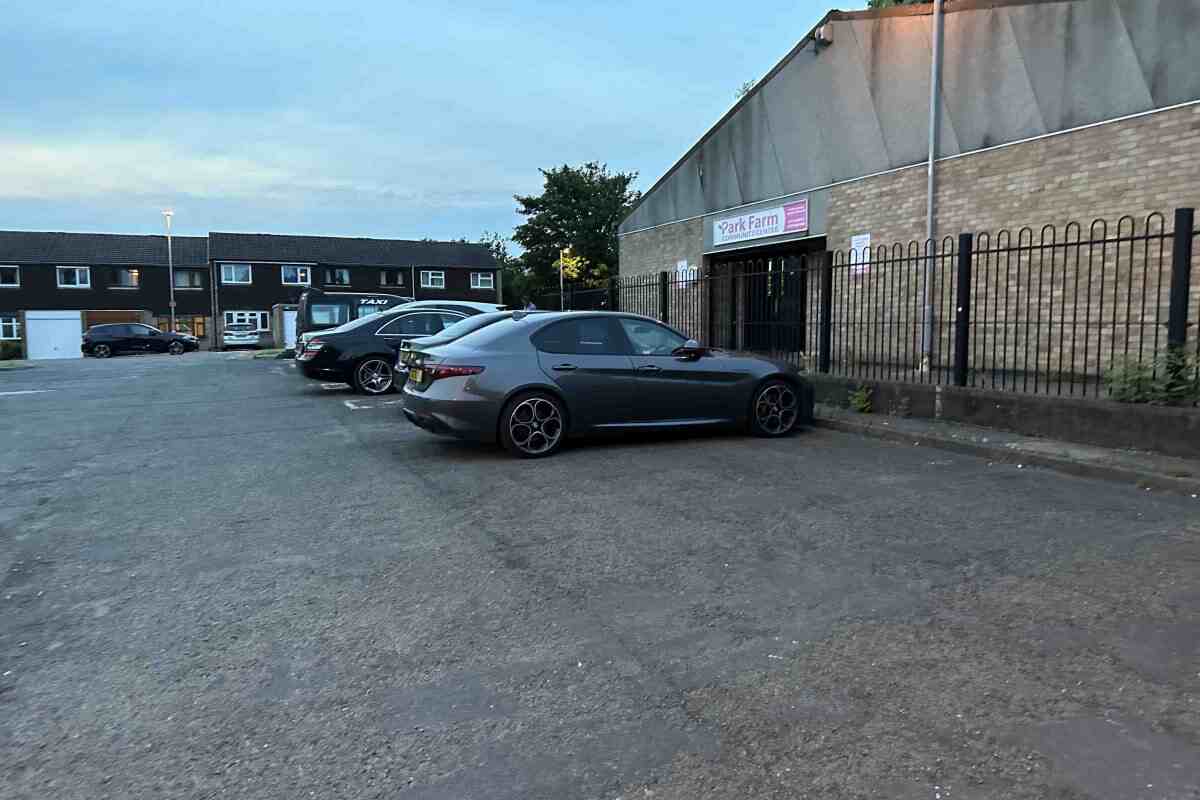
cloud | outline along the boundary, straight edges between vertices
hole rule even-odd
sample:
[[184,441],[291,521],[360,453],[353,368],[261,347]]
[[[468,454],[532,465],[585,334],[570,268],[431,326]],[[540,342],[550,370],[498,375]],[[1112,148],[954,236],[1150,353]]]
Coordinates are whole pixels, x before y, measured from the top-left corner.
[[[0,198],[7,200],[83,200],[119,197],[153,197],[166,201],[179,196],[230,201],[291,202],[314,196],[364,200],[396,206],[437,206],[445,208],[481,208],[507,204],[512,192],[509,181],[500,174],[480,183],[478,164],[416,159],[412,163],[392,162],[381,168],[369,155],[353,163],[327,164],[323,152],[292,148],[278,151],[277,158],[265,158],[259,153],[234,154],[203,152],[159,140],[35,141],[0,137]],[[473,169],[475,183],[456,180]]]

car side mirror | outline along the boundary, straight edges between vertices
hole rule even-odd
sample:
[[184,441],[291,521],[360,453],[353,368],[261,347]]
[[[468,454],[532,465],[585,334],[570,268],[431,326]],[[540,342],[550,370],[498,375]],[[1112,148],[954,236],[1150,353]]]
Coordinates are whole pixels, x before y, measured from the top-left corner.
[[675,349],[671,354],[678,359],[684,361],[693,361],[699,359],[707,352],[707,348],[703,347],[697,340],[690,339],[682,346]]

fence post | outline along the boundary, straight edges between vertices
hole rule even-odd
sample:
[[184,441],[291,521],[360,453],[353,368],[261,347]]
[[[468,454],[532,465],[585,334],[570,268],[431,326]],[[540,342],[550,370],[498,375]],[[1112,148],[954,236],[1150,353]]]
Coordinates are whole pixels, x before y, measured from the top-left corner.
[[619,311],[620,294],[619,289],[619,278],[609,278],[608,295],[608,305],[610,311]]
[[1169,308],[1167,341],[1169,349],[1183,348],[1186,344],[1191,265],[1193,250],[1194,223],[1195,211],[1191,208],[1181,208],[1175,210],[1172,263],[1172,270],[1169,299]]
[[955,335],[953,373],[953,383],[957,386],[966,386],[968,381],[968,370],[970,333],[969,329],[971,314],[971,274],[973,258],[973,235],[969,233],[959,234],[957,260],[957,297],[955,319]]
[[821,273],[818,365],[818,371],[822,373],[829,373],[831,369],[832,295],[833,269],[833,254],[830,250],[821,255]]
[[700,276],[706,283],[707,313],[708,320],[707,331],[707,341],[704,343],[711,347],[717,345],[716,332],[715,281],[712,265],[707,274]]
[[659,320],[664,323],[669,324],[669,273],[665,271],[660,272],[659,287]]

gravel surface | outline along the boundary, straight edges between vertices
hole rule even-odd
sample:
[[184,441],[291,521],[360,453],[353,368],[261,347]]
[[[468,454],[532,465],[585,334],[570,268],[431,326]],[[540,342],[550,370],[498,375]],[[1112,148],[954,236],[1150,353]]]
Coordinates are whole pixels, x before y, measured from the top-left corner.
[[205,353],[47,364],[0,379],[0,798],[635,798],[1197,798],[1200,788],[1200,502],[824,431],[776,443],[730,436],[641,438],[585,444],[546,461],[515,462],[494,449],[436,439],[402,422],[394,398],[368,400],[300,378],[287,362]]

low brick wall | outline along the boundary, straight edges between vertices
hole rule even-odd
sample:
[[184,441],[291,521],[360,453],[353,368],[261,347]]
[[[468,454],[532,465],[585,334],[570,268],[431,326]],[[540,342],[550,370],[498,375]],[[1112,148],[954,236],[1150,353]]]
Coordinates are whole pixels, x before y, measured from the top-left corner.
[[891,382],[867,381],[815,374],[808,376],[814,385],[816,402],[846,407],[851,392],[864,384],[872,389],[872,413],[932,418],[993,428],[1021,434],[1112,448],[1146,450],[1178,457],[1200,459],[1200,408],[1172,408],[953,387]]

